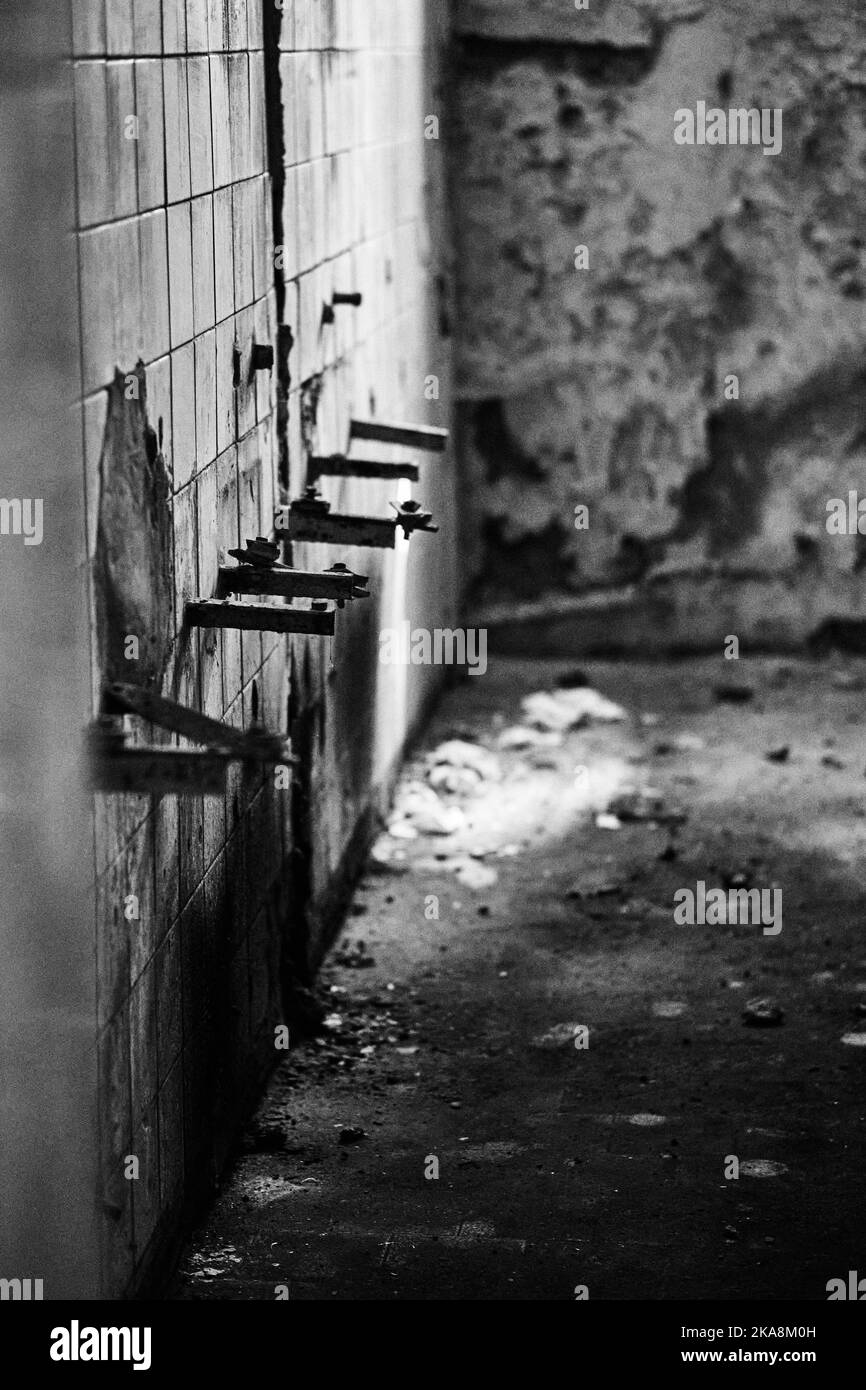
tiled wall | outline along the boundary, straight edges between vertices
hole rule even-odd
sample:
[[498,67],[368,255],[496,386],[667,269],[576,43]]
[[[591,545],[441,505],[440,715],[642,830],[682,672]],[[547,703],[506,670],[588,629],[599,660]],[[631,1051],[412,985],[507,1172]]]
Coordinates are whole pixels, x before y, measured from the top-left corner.
[[[298,957],[316,960],[369,805],[381,796],[410,726],[441,673],[413,670],[384,685],[377,665],[378,627],[408,616],[434,625],[448,620],[449,539],[423,536],[387,557],[350,550],[338,556],[371,577],[376,598],[340,614],[334,640],[184,629],[184,602],[215,591],[219,549],[273,530],[274,505],[299,492],[305,464],[301,409],[317,398],[316,447],[329,453],[345,445],[350,412],[448,424],[447,342],[440,335],[446,243],[437,147],[423,137],[445,34],[445,5],[429,15],[422,0],[288,0],[275,16],[263,0],[73,0],[82,396],[88,555],[93,563],[100,545],[100,475],[110,385],[144,363],[147,410],[169,476],[174,554],[174,640],[163,674],[163,694],[241,727],[255,707],[270,729],[295,732],[303,792],[303,853],[312,870],[299,889],[293,875],[291,797],[267,774],[232,773],[226,798],[96,796],[97,976],[106,1293],[139,1288],[170,1252],[178,1218],[226,1160],[231,1139],[274,1055],[273,1027],[282,1018],[278,973],[287,935],[314,921]],[[277,373],[249,373],[253,342],[276,344],[279,309],[292,335],[287,439],[277,440]],[[431,483],[418,491],[453,535],[450,466],[439,459],[424,466]],[[325,488],[346,509],[384,513],[393,488],[353,482]],[[333,328],[320,323],[333,289],[361,290],[363,307],[339,310]],[[91,585],[94,713],[102,687],[95,585]],[[322,569],[339,555],[326,547],[299,547],[294,561]],[[279,163],[268,173],[268,120]],[[439,399],[424,398],[429,375],[439,378]],[[139,1159],[139,1176],[129,1180],[127,1155]],[[278,190],[277,245],[272,214],[273,187]]]
[[[350,416],[405,420],[448,427],[450,416],[450,349],[447,318],[450,276],[443,150],[448,127],[441,92],[450,7],[442,0],[371,0],[367,3],[301,1],[285,7],[280,37],[280,81],[285,110],[284,182],[282,192],[285,303],[283,315],[296,340],[290,361],[289,440],[290,492],[295,497],[303,485],[306,384],[315,379],[319,390],[316,428],[308,433],[318,454],[345,450]],[[416,667],[406,671],[377,666],[379,630],[405,619],[429,626],[452,625],[456,603],[454,480],[450,457],[357,445],[354,452],[397,460],[409,457],[422,466],[418,486],[326,478],[319,486],[336,511],[388,515],[390,501],[412,493],[433,509],[441,534],[416,536],[408,547],[398,540],[396,553],[350,547],[339,556],[355,571],[369,575],[374,598],[342,615],[333,651],[312,651],[306,672],[296,660],[295,709],[319,710],[308,788],[312,808],[310,952],[314,959],[321,951],[329,889],[373,788],[385,786],[408,729],[412,727],[443,672]],[[362,293],[361,308],[337,307],[335,325],[320,328],[321,309],[335,291]],[[339,552],[324,546],[295,546],[295,562],[317,568],[331,564]],[[441,139],[425,139],[430,114],[439,119]]]

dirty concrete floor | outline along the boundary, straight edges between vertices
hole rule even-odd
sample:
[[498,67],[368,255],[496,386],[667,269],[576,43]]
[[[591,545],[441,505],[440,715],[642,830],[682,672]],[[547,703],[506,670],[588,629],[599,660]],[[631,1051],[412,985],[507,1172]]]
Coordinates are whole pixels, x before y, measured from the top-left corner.
[[[468,823],[454,835],[388,840],[391,861],[366,877],[320,982],[330,1016],[322,1036],[294,1046],[275,1077],[229,1181],[187,1251],[172,1296],[183,1299],[434,1300],[573,1299],[579,1285],[594,1299],[826,1299],[826,1281],[863,1266],[866,1048],[841,1039],[866,1035],[866,948],[863,915],[866,862],[866,724],[858,668],[826,663],[703,660],[671,665],[586,664],[591,685],[626,708],[629,720],[571,732],[560,747],[498,754],[502,779],[444,799],[463,808]],[[447,737],[475,738],[495,752],[498,732],[518,720],[521,695],[555,686],[566,665],[499,661],[446,696],[416,758]],[[783,891],[783,931],[770,937],[756,925],[676,925],[672,900],[678,887],[722,886],[734,875]],[[650,787],[663,799],[658,818],[599,829],[594,812],[627,786]],[[442,857],[472,852],[497,873],[494,885],[468,887]],[[745,1026],[744,1005],[771,995],[785,1012],[778,1026]],[[754,689],[747,703],[719,703],[713,686],[734,681]],[[588,1029],[588,1047],[574,1046],[577,1023]],[[726,1179],[733,1155],[744,1170]]]

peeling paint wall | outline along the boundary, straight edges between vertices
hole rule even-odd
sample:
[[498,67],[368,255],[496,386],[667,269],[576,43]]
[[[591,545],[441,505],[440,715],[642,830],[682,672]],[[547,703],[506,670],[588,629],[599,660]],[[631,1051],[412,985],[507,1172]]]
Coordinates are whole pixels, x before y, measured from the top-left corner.
[[135,634],[138,646],[134,667],[135,684],[159,689],[169,662],[174,635],[173,614],[173,544],[170,503],[171,482],[164,454],[159,449],[157,434],[147,419],[147,375],[141,366],[127,377],[118,371],[107,393],[106,423],[99,466],[99,506],[95,557],[94,598],[100,673],[106,683],[128,681],[131,672],[126,638]]
[[[452,152],[460,324],[459,377],[461,448],[468,476],[469,508],[465,548],[477,556],[476,591],[491,613],[509,597],[530,601],[546,589],[573,598],[627,583],[666,586],[668,636],[707,641],[690,618],[696,587],[720,565],[728,569],[734,621],[756,640],[798,641],[828,612],[858,612],[864,599],[858,536],[828,536],[826,503],[860,484],[865,464],[861,365],[866,333],[866,165],[866,27],[858,0],[704,4],[673,0],[632,6],[593,0],[585,12],[554,0],[526,7],[507,0],[460,0],[453,42],[459,114]],[[709,106],[783,109],[783,147],[776,157],[745,145],[676,145],[674,112],[702,101]],[[589,528],[576,530],[574,507],[589,507]],[[724,397],[729,374],[739,377],[739,400]],[[579,246],[586,247],[588,268],[575,268]],[[755,599],[765,583],[767,606]]]

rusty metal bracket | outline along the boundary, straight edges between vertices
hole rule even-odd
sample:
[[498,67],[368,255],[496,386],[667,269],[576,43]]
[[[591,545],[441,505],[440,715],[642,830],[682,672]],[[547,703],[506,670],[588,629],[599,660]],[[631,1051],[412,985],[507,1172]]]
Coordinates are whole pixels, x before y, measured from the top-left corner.
[[230,549],[227,554],[238,559],[239,563],[268,569],[279,562],[280,548],[279,543],[271,541],[264,537],[259,536],[254,539],[248,539],[245,546],[241,548]]
[[358,588],[358,578],[348,570],[343,574],[316,573],[279,566],[268,569],[245,566],[221,566],[219,570],[218,593],[221,598],[229,594],[265,595],[282,597],[288,599],[303,597],[334,601],[342,605],[347,600],[367,596],[367,591]]
[[131,793],[140,794],[144,793],[207,796],[224,796],[226,788],[227,770],[231,759],[225,755],[211,752],[138,748],[107,755],[91,750],[91,786],[94,791],[105,794]]
[[239,730],[143,688],[124,683],[115,683],[106,687],[103,697],[103,709],[106,714],[133,714],[148,722],[210,749],[232,755],[235,759],[281,763],[294,760],[281,736],[267,733],[255,720],[247,731]]
[[228,767],[234,756],[224,750],[193,751],[148,747],[127,747],[122,717],[103,715],[87,729],[92,790],[103,793],[145,793],[220,796],[225,792]]
[[303,497],[276,513],[275,522],[277,530],[288,530],[290,539],[317,543],[394,548],[397,526],[401,527],[406,537],[416,530],[437,531],[431,524],[432,514],[421,509],[419,503],[410,500],[401,504],[391,503],[397,513],[395,519],[331,513],[329,503],[321,497],[314,486],[308,486]]
[[[102,793],[143,793],[220,796],[225,793],[228,764],[239,761],[278,765],[296,765],[300,760],[290,752],[286,739],[268,732],[256,720],[243,732],[142,688],[123,683],[113,683],[103,693],[103,713],[88,729],[92,789]],[[124,717],[129,713],[205,747],[195,750],[127,745]]]
[[404,479],[417,482],[420,475],[419,466],[408,462],[394,463],[353,458],[338,454],[325,457],[315,456],[309,459],[307,473],[308,481],[313,484],[320,476],[333,476],[391,480]]
[[356,575],[341,563],[321,573],[299,570],[277,563],[280,546],[259,537],[254,541],[248,540],[245,548],[228,551],[241,562],[235,566],[219,566],[218,597],[223,598],[230,594],[270,595],[291,599],[302,597],[335,601],[341,609],[347,600],[369,596],[369,591],[363,587],[367,582],[366,576]]
[[[351,599],[370,597],[370,591],[365,587],[368,582],[368,577],[355,574],[342,562],[337,562],[323,573],[327,575],[342,577],[349,576],[353,585]],[[345,600],[337,599],[337,608],[343,608]]]
[[335,629],[335,615],[333,610],[328,610],[324,600],[314,600],[310,610],[300,610],[263,604],[246,604],[218,598],[187,603],[185,609],[185,620],[191,627],[273,632],[283,634],[296,634],[333,636]]
[[449,430],[427,426],[352,419],[350,423],[350,440],[362,440],[401,445],[434,452],[441,452],[445,450],[449,436]]
[[394,548],[396,524],[393,519],[314,512],[298,510],[294,503],[282,513],[278,513],[276,523],[278,527],[287,529],[289,538],[295,541],[305,541],[332,545]]
[[291,540],[385,548],[395,548],[395,523],[392,519],[330,513],[330,503],[321,496],[314,485],[308,485],[303,496],[278,512],[275,519],[276,530],[287,530]]

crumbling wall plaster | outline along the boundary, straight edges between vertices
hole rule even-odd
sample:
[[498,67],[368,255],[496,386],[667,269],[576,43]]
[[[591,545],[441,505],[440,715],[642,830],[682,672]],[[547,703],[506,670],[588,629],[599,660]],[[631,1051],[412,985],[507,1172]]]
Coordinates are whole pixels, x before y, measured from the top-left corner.
[[136,634],[139,646],[135,678],[143,685],[159,687],[167,668],[174,636],[173,599],[173,540],[170,503],[171,481],[156,433],[147,418],[147,381],[143,367],[126,377],[119,370],[107,394],[106,422],[99,468],[99,503],[94,592],[100,667],[105,683],[128,680],[130,667],[125,651],[128,634]]
[[[459,119],[454,158],[460,345],[461,442],[470,480],[469,544],[479,556],[478,581],[486,598],[537,593],[546,587],[570,592],[722,561],[736,570],[791,571],[790,609],[802,602],[803,533],[818,545],[818,573],[810,562],[808,586],[846,609],[861,601],[856,538],[827,536],[825,502],[855,486],[866,458],[856,398],[856,362],[866,340],[863,216],[866,205],[866,30],[857,1],[780,0],[757,7],[742,3],[572,7],[466,0],[457,9],[455,49]],[[674,112],[700,101],[719,107],[782,108],[784,145],[777,156],[752,146],[675,145]],[[574,506],[589,507],[589,529],[574,528]],[[724,398],[728,375],[739,378],[739,400]],[[576,247],[587,249],[588,268],[575,268]]]

